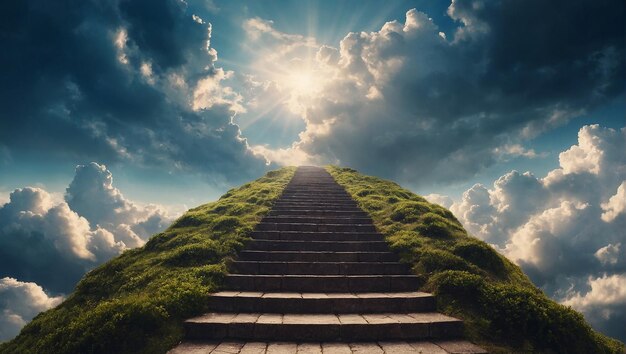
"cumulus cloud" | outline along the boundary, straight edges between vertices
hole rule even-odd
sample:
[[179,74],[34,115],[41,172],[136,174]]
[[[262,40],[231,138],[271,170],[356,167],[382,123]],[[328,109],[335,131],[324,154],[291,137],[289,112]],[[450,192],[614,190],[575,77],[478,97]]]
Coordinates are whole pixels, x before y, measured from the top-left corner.
[[606,222],[611,222],[617,218],[620,214],[624,214],[626,211],[626,180],[619,185],[616,195],[611,196],[608,202],[600,204],[603,210],[602,219]]
[[47,310],[57,305],[63,300],[62,296],[53,297],[46,294],[40,286],[31,282],[22,282],[10,277],[0,278],[0,314],[0,341],[9,340],[18,334],[20,329],[35,316],[40,312]]
[[571,306],[583,312],[588,320],[599,330],[611,336],[624,340],[625,336],[623,323],[626,318],[626,274],[615,274],[611,275],[604,275],[600,277],[588,279],[588,284],[591,289],[583,295],[579,292],[575,292],[568,298],[564,302],[565,305]]
[[77,166],[74,178],[66,190],[65,200],[71,209],[88,220],[92,228],[100,227],[115,235],[115,239],[124,243],[126,247],[132,248],[141,246],[145,243],[145,239],[153,234],[162,230],[174,220],[169,215],[157,205],[140,206],[125,198],[119,190],[113,186],[113,180],[112,173],[104,166],[93,162],[89,164]]
[[432,194],[426,195],[423,197],[432,203],[438,204],[447,208],[449,208],[453,203],[453,199],[447,196],[435,193],[430,193]]
[[59,292],[68,292],[85,272],[94,266],[105,261],[113,255],[121,253],[126,247],[122,242],[115,242],[110,232],[100,228],[91,228],[86,218],[80,216],[64,202],[55,205],[49,204],[50,194],[41,188],[25,187],[11,193],[9,202],[0,208],[0,254],[1,276],[12,276],[22,280],[33,281],[52,291]]
[[77,166],[75,176],[66,191],[65,201],[55,201],[51,194],[42,188],[27,187],[14,190],[9,197],[9,202],[0,207],[0,276],[9,276],[25,281],[34,282],[48,290],[58,293],[68,293],[85,272],[128,249],[143,245],[148,236],[164,229],[174,219],[157,206],[151,205],[143,207],[125,198],[121,192],[113,186],[112,173],[103,165],[91,163]]
[[267,169],[264,159],[254,155],[231,118],[243,109],[239,96],[227,83],[230,74],[216,66],[217,51],[210,46],[211,26],[189,11],[186,3],[176,0],[154,1],[83,1],[71,6],[71,11],[60,10],[46,1],[38,0],[27,2],[5,2],[1,3],[3,44],[13,50],[0,58],[0,66],[12,68],[3,72],[0,82],[0,103],[3,108],[0,121],[0,138],[2,149],[15,156],[34,152],[50,157],[103,161],[107,163],[121,162],[146,167],[205,174],[210,182],[221,183],[247,180]]
[[[89,270],[130,248],[142,246],[150,235],[161,231],[174,219],[156,205],[141,206],[125,197],[113,184],[112,174],[105,166],[93,162],[89,164],[77,166],[74,177],[66,191],[65,200],[56,197],[41,188],[29,187],[17,189],[10,193],[8,202],[0,207],[0,278],[0,310],[0,340],[10,339],[39,312],[54,306],[62,300],[63,296],[71,291],[79,279]],[[47,295],[43,290],[59,295],[52,297]]]
[[[336,47],[318,45],[315,55],[307,51],[297,55],[285,49],[316,44],[310,40],[278,31],[270,20],[252,19],[244,25],[271,53],[260,58],[283,62],[296,57],[312,63],[308,68],[320,77],[322,90],[299,101],[306,126],[296,142],[289,148],[256,150],[271,160],[289,164],[295,155],[303,162],[341,163],[366,172],[392,178],[415,187],[426,184],[465,180],[490,165],[510,157],[535,158],[542,155],[524,145],[527,139],[555,127],[624,92],[623,77],[626,68],[620,15],[614,15],[625,5],[605,2],[580,6],[564,1],[551,2],[548,7],[541,1],[480,2],[460,0],[451,4],[448,14],[460,24],[450,41],[441,35],[438,26],[426,14],[409,9],[404,20],[385,23],[378,31],[347,34]],[[551,17],[555,13],[569,20],[557,23]],[[604,19],[599,26],[593,14]],[[271,36],[271,40],[263,41],[263,35]]]
[[529,173],[510,172],[501,177],[490,187],[478,184],[467,190],[459,201],[454,202],[450,208],[471,233],[491,243],[503,253],[520,265],[533,281],[553,297],[582,311],[593,325],[609,334],[625,339],[625,334],[615,330],[609,324],[626,322],[626,313],[622,310],[626,299],[616,287],[622,283],[626,273],[626,253],[623,246],[626,242],[626,215],[624,211],[626,180],[626,127],[618,130],[592,125],[580,128],[577,143],[559,155],[560,166],[541,179]]

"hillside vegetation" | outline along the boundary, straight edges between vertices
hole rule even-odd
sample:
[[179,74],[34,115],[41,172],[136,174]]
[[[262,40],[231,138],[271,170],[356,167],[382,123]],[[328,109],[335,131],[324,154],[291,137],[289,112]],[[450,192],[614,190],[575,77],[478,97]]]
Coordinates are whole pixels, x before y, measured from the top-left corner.
[[[60,306],[39,315],[12,341],[0,345],[0,353],[163,353],[175,345],[183,336],[182,320],[207,311],[206,305],[209,294],[219,289],[230,261],[249,239],[249,233],[271,207],[293,175],[295,168],[290,167],[267,173],[264,177],[228,192],[217,201],[189,210],[164,232],[154,235],[144,247],[127,251],[87,274],[79,283],[74,291]],[[580,314],[551,300],[532,284],[520,269],[483,242],[469,236],[449,210],[427,201],[392,182],[362,175],[351,169],[329,166],[328,170],[334,177],[372,218],[393,249],[399,253],[403,261],[411,264],[415,273],[420,276],[423,289],[434,293],[437,297],[439,310],[464,319],[468,338],[495,352],[526,351],[552,353],[618,353],[623,351],[623,344],[593,331]]]
[[374,220],[375,224],[394,250],[400,254],[402,261],[411,264],[415,273],[421,277],[424,290],[432,292],[436,295],[439,310],[453,316],[463,318],[466,324],[466,334],[469,339],[482,345],[491,352],[604,353],[621,353],[625,350],[623,344],[592,330],[581,314],[551,300],[532,284],[519,268],[487,244],[469,235],[450,211],[402,188],[395,183],[374,177],[363,175],[352,169],[331,166],[326,169]]
[[39,315],[13,340],[0,346],[0,353],[163,353],[175,345],[183,336],[183,319],[206,312],[207,296],[219,288],[229,261],[249,238],[248,234],[268,211],[294,173],[295,168],[286,168],[267,173],[265,177],[229,191],[217,201],[190,210],[165,231],[153,236],[144,247],[130,250],[91,271],[80,281],[75,290],[61,305]]

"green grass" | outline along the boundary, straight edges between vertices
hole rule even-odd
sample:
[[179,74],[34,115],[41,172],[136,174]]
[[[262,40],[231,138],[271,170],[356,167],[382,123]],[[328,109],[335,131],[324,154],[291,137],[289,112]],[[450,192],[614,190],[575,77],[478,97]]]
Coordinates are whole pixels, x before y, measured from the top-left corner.
[[[249,239],[249,232],[268,211],[294,173],[295,168],[284,168],[228,192],[217,201],[189,210],[164,232],[153,236],[144,247],[127,251],[87,274],[66,301],[57,307],[39,315],[12,341],[0,344],[0,353],[162,353],[173,347],[183,336],[182,320],[205,312],[209,294],[219,289],[230,261]],[[519,268],[482,241],[469,236],[450,211],[404,189],[392,182],[359,174],[351,169],[328,167],[329,171],[373,218],[377,227],[404,262],[411,264],[415,273],[420,276],[423,289],[436,294],[439,311],[465,319],[467,337],[493,352],[529,351],[551,353],[617,353],[623,351],[623,344],[593,331],[580,314],[551,300],[532,284]]]
[[75,290],[61,305],[39,315],[28,324],[14,340],[0,344],[0,353],[163,353],[175,345],[183,336],[183,319],[204,313],[209,294],[219,289],[229,262],[249,239],[248,234],[269,209],[293,174],[295,168],[285,168],[277,171],[269,172],[266,176],[228,192],[217,201],[189,210],[165,231],[153,236],[144,247],[130,250],[91,271],[80,281]]
[[533,285],[520,268],[498,253],[489,245],[469,235],[450,211],[438,205],[433,204],[392,182],[360,174],[353,169],[330,166],[326,168],[358,203],[360,207],[370,214],[379,230],[403,261],[411,265],[414,273],[420,277],[424,290],[435,293],[439,311],[461,318],[465,321],[466,336],[492,352],[595,353],[623,353],[624,345],[618,341],[593,331],[578,312],[554,302]]

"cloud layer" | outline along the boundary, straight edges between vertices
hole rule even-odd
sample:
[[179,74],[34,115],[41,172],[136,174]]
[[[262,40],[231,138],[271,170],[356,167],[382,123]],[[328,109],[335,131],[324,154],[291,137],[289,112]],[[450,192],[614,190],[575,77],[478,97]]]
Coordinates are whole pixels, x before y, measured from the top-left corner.
[[92,163],[77,166],[75,177],[66,190],[65,201],[55,203],[49,193],[42,188],[27,187],[15,190],[10,195],[10,201],[0,207],[0,261],[1,276],[9,276],[25,281],[34,282],[55,293],[68,293],[86,271],[129,248],[142,246],[149,236],[164,229],[173,219],[156,205],[140,206],[128,200],[112,184],[112,175],[103,164]]
[[0,207],[0,277],[4,277],[0,282],[0,310],[4,314],[0,323],[0,339],[8,339],[15,335],[19,329],[37,313],[60,303],[62,296],[48,297],[43,289],[54,294],[67,294],[73,289],[77,281],[89,270],[130,248],[142,246],[151,234],[162,231],[174,219],[156,205],[141,206],[125,198],[113,184],[111,172],[103,165],[91,163],[77,166],[75,177],[67,189],[64,201],[55,201],[51,194],[41,188],[27,187],[14,190],[9,197],[9,201]]
[[39,313],[57,305],[63,300],[63,296],[53,297],[48,296],[41,287],[34,283],[30,282],[21,282],[9,277],[0,278],[0,341],[9,340],[19,333],[20,329]]
[[[508,257],[518,263],[530,277],[552,297],[583,312],[595,327],[610,335],[626,340],[626,334],[618,323],[626,323],[624,307],[626,296],[620,289],[626,276],[626,194],[626,128],[615,130],[592,125],[581,128],[578,135],[578,143],[559,155],[560,167],[551,171],[543,178],[538,178],[530,173],[509,172],[501,177],[490,187],[477,184],[464,193],[462,199],[451,206],[452,211],[472,234],[496,246]],[[434,196],[433,201],[442,200]]]
[[12,49],[0,57],[0,66],[6,68],[0,75],[0,152],[8,156],[33,153],[59,158],[71,157],[75,160],[94,160],[109,163],[131,163],[136,166],[157,167],[170,171],[202,173],[212,182],[239,182],[258,175],[266,168],[264,160],[253,155],[232,119],[233,115],[242,109],[239,95],[223,82],[231,75],[215,65],[218,53],[210,46],[211,26],[189,12],[185,2],[176,0],[152,1],[70,1],[62,10],[45,0],[3,2],[0,6],[0,30],[3,46]]
[[[504,155],[534,157],[537,153],[523,146],[524,140],[551,129],[624,92],[625,56],[622,26],[623,3],[607,2],[587,2],[583,4],[561,1],[546,3],[539,1],[506,1],[490,2],[461,0],[452,2],[447,12],[460,26],[452,38],[446,39],[428,15],[415,10],[407,11],[405,22],[391,21],[375,32],[348,33],[336,48],[318,45],[316,54],[307,56],[293,49],[314,46],[309,38],[290,35],[277,31],[271,22],[256,20],[246,22],[247,29],[268,53],[259,59],[264,67],[276,62],[311,61],[320,91],[299,99],[306,128],[290,149],[270,149],[260,146],[255,148],[270,159],[288,163],[295,156],[305,161],[340,163],[366,172],[420,185],[468,179]],[[276,77],[266,76],[267,80],[281,81]],[[563,20],[555,21],[554,14]]]

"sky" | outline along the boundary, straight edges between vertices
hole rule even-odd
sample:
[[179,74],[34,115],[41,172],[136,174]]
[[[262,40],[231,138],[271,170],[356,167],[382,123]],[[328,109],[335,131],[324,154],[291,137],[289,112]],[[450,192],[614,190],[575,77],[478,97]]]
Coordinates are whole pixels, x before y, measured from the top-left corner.
[[625,3],[617,0],[497,1],[342,1],[92,0],[56,2],[29,0],[0,3],[0,42],[7,50],[0,54],[0,296],[0,341],[12,338],[36,314],[61,302],[85,272],[129,248],[138,247],[187,209],[218,198],[225,191],[284,165],[337,164],[392,180],[451,209],[468,230],[517,263],[551,297],[582,312],[594,328],[625,341],[626,303],[626,38]]

